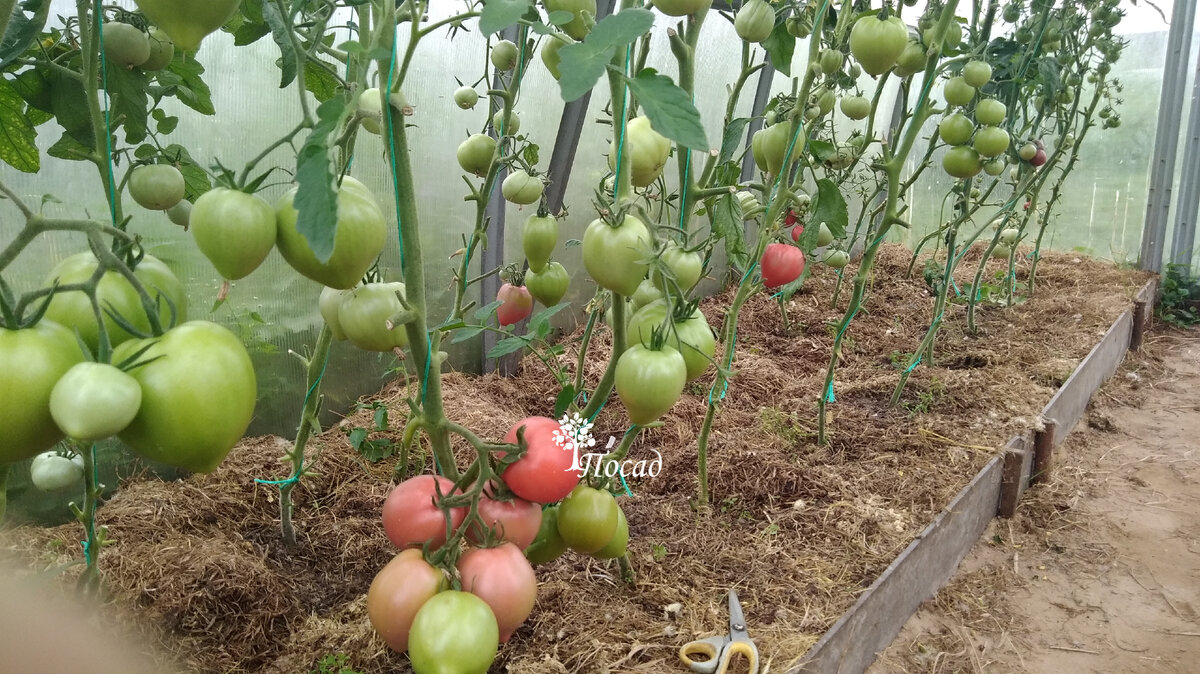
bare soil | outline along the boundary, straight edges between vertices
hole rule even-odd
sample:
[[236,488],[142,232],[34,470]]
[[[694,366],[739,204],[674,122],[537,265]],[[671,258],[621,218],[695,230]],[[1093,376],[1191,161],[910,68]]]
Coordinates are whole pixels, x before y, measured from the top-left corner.
[[[787,306],[790,325],[783,325],[777,303],[762,295],[748,303],[739,321],[735,376],[716,419],[710,449],[712,508],[695,509],[696,441],[710,391],[704,379],[692,386],[659,427],[640,436],[630,458],[665,457],[661,476],[629,482],[633,495],[620,498],[631,528],[630,558],[638,576],[636,588],[622,583],[616,565],[571,554],[539,569],[539,595],[534,614],[502,650],[492,671],[524,674],[677,671],[677,649],[685,641],[725,629],[725,592],[736,586],[768,671],[783,671],[812,645],[1011,436],[1035,423],[1039,411],[1145,282],[1145,275],[1070,254],[1045,255],[1039,269],[1038,297],[1011,307],[983,306],[980,336],[967,336],[964,305],[949,306],[934,360],[916,368],[900,405],[888,404],[906,356],[915,350],[932,318],[933,297],[919,274],[907,280],[908,251],[888,245],[881,254],[866,306],[848,332],[837,374],[831,443],[821,448],[815,442],[816,401],[849,289],[831,306],[836,277],[822,268]],[[371,464],[350,448],[348,430],[371,425],[372,410],[361,410],[310,442],[319,474],[303,480],[296,492],[300,546],[290,551],[279,543],[277,489],[253,480],[282,478],[280,438],[248,438],[215,473],[168,482],[132,475],[98,515],[113,541],[99,557],[113,617],[157,648],[163,671],[304,674],[325,656],[344,654],[352,671],[374,674],[409,672],[405,656],[390,652],[374,634],[365,615],[365,593],[374,575],[396,552],[383,534],[379,510],[394,481],[395,458]],[[526,357],[517,378],[447,374],[444,386],[448,415],[485,437],[499,437],[522,417],[549,413],[559,385],[536,358]],[[66,584],[77,572],[79,527],[67,525],[48,529],[23,526],[0,532],[0,547],[32,574],[54,575]],[[411,390],[396,382],[363,402],[387,405],[392,429],[403,427]],[[622,435],[628,424],[615,397],[596,421],[595,436]],[[609,333],[599,330],[584,372],[593,386],[603,370]],[[703,303],[710,324],[718,328],[730,297],[723,294]],[[580,333],[564,336],[560,364],[573,373]],[[959,288],[975,267],[968,261]]]
[[1026,674],[1059,674],[1063,672],[1194,673],[1200,660],[1200,441],[1200,334],[1158,334],[1097,396],[1088,417],[1056,453],[1056,467],[1050,482],[1033,489],[1013,520],[995,520],[988,535],[971,551],[954,580],[910,620],[892,646],[884,652],[870,672],[1018,672]]

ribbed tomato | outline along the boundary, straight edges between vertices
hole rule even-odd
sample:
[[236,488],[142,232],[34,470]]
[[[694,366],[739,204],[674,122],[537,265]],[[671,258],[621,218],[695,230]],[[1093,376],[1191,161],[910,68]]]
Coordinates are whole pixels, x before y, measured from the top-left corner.
[[507,467],[501,476],[507,486],[518,496],[526,500],[542,504],[554,503],[566,497],[580,480],[580,470],[571,470],[575,463],[575,452],[565,448],[556,435],[562,436],[562,427],[556,420],[545,417],[529,417],[514,425],[503,439],[507,443],[517,444],[518,429],[524,427],[523,437],[527,446],[526,454]]
[[407,548],[398,554],[377,573],[367,593],[367,614],[372,626],[390,648],[398,652],[404,652],[408,649],[409,632],[418,611],[425,603],[445,587],[445,579],[442,572],[425,561],[421,550]]
[[802,274],[805,264],[805,258],[803,252],[796,246],[780,243],[772,243],[767,245],[760,263],[761,271],[764,284],[768,289],[778,288],[794,281]]
[[511,543],[505,543],[497,547],[470,549],[460,557],[457,566],[463,589],[481,598],[489,605],[497,621],[500,642],[507,642],[514,631],[520,627],[532,611],[536,598],[537,580],[531,565],[522,553],[522,549]]
[[390,541],[399,548],[420,547],[428,541],[431,550],[435,550],[446,544],[448,528],[455,531],[461,524],[466,515],[466,508],[450,508],[450,523],[436,504],[439,492],[442,498],[454,494],[454,482],[444,477],[431,475],[421,475],[406,480],[395,487],[385,500],[382,511],[384,529]]

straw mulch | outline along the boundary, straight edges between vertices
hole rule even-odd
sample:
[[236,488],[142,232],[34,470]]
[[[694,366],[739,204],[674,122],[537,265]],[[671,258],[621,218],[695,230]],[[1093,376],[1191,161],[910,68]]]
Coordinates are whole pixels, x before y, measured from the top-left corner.
[[[1012,434],[1035,424],[1038,412],[1144,283],[1147,276],[1070,254],[1044,256],[1036,299],[1008,308],[986,306],[980,313],[982,335],[967,337],[965,307],[953,303],[946,314],[934,361],[915,368],[900,407],[888,405],[902,359],[916,348],[930,320],[934,300],[921,278],[903,279],[909,253],[889,245],[881,255],[866,306],[849,331],[837,373],[831,442],[824,448],[815,443],[816,408],[837,322],[845,311],[848,283],[836,310],[830,307],[835,277],[821,268],[787,307],[792,328],[784,330],[777,303],[761,295],[747,304],[739,322],[735,378],[717,416],[710,445],[711,510],[695,509],[696,443],[708,395],[707,383],[692,385],[659,428],[644,433],[630,453],[634,459],[664,455],[662,475],[629,482],[634,496],[620,499],[631,527],[630,557],[638,575],[636,589],[622,583],[616,565],[571,554],[538,570],[540,589],[535,613],[502,650],[492,671],[529,673],[678,671],[676,651],[684,641],[726,629],[725,592],[736,586],[765,663],[780,672],[800,657]],[[405,656],[387,651],[366,620],[365,593],[374,575],[394,554],[378,520],[394,466],[368,463],[349,448],[347,430],[370,425],[370,411],[362,411],[312,441],[320,475],[306,479],[296,491],[300,549],[287,550],[279,543],[277,489],[253,481],[282,475],[280,438],[249,438],[214,473],[172,482],[134,477],[99,511],[115,542],[100,557],[112,610],[160,646],[163,661],[190,672],[309,672],[324,655],[345,654],[354,672],[408,672]],[[447,414],[486,437],[498,437],[523,416],[549,414],[559,388],[539,360],[529,357],[516,378],[447,374],[444,383]],[[51,529],[17,528],[0,535],[0,549],[16,554],[31,569],[45,569],[75,557],[79,531],[69,525]],[[628,425],[615,397],[598,418],[593,434],[603,442]],[[404,424],[406,391],[397,383],[373,397],[389,405],[393,429]],[[607,330],[598,330],[586,376],[594,383],[603,369]],[[728,293],[702,305],[712,326],[719,326]],[[579,333],[564,336],[563,365],[573,372]]]

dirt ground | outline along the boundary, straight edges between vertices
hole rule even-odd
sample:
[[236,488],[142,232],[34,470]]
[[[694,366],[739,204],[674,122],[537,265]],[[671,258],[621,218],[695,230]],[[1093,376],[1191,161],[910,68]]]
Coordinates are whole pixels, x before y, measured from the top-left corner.
[[1179,673],[1197,671],[1200,654],[1200,442],[1200,333],[1160,335],[1141,354],[1130,359],[1096,398],[1088,418],[1055,453],[1056,471],[1048,483],[1032,489],[1013,520],[996,519],[984,539],[970,552],[953,581],[919,611],[869,671],[873,674],[900,672],[1010,672],[1056,674],[1064,672]]

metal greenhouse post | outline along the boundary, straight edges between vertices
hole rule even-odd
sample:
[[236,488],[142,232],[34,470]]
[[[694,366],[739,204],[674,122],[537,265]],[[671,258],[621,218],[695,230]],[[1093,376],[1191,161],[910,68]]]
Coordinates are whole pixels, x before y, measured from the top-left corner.
[[1200,210],[1200,60],[1198,60],[1194,76],[1193,93],[1181,179],[1181,186],[1176,205],[1171,257],[1173,263],[1190,267],[1192,263],[1197,215]]
[[1196,12],[1196,2],[1177,0],[1174,5],[1168,39],[1167,54],[1154,152],[1151,169],[1146,218],[1139,261],[1141,269],[1155,272],[1161,271],[1166,226],[1170,209],[1184,92],[1187,80],[1187,67]]

